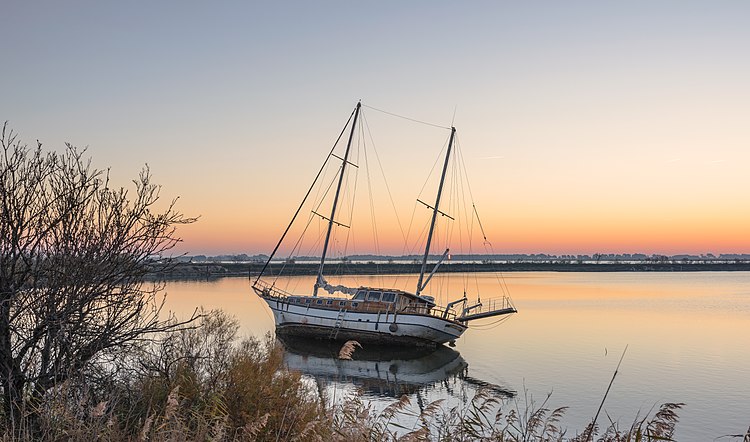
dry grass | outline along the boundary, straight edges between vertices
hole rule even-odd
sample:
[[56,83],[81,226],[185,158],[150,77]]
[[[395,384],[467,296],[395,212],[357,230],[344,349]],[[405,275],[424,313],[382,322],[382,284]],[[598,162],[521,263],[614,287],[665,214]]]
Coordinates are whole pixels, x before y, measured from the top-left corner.
[[676,412],[683,404],[663,404],[654,415],[647,419],[636,419],[630,427],[623,431],[613,423],[600,434],[596,428],[587,428],[571,435],[559,424],[565,413],[565,407],[552,410],[542,407],[519,410],[513,407],[506,415],[498,407],[499,401],[487,391],[479,391],[467,406],[444,409],[441,400],[428,404],[418,416],[417,423],[413,428],[406,428],[399,424],[401,415],[409,415],[405,408],[409,400],[404,396],[378,414],[374,414],[371,408],[355,397],[335,407],[333,422],[335,440],[348,441],[436,441],[447,442],[492,441],[502,442],[559,441],[582,442],[586,441],[615,442],[668,441],[672,440],[677,418]]
[[[566,430],[562,424],[566,408],[549,409],[547,397],[538,407],[529,397],[522,405],[506,402],[490,390],[481,390],[466,404],[450,408],[441,400],[424,405],[419,413],[411,411],[409,398],[404,396],[379,412],[357,395],[329,405],[298,374],[283,367],[283,352],[273,339],[236,341],[237,323],[221,312],[208,312],[201,328],[166,335],[121,363],[129,370],[118,367],[105,384],[92,383],[90,379],[71,380],[49,392],[21,424],[3,422],[2,440],[89,441],[330,441],[353,442],[426,441],[576,441],[631,442],[672,440],[682,404],[666,403],[651,415],[637,418],[624,429],[613,423],[601,431],[593,425],[578,431]],[[341,357],[351,357],[358,344],[350,340],[341,350]],[[727,437],[750,442],[749,428],[747,434]]]
[[286,370],[283,366],[283,351],[269,336],[263,341],[252,339],[236,342],[237,323],[221,312],[211,312],[204,315],[202,327],[170,334],[143,348],[124,363],[128,368],[117,367],[104,385],[92,386],[88,379],[80,379],[63,384],[46,395],[43,402],[26,414],[26,419],[20,423],[4,422],[3,440],[87,441],[100,439],[115,441],[146,440],[151,441],[238,440],[259,441],[322,440],[330,431],[327,426],[328,411],[300,378],[300,374]]

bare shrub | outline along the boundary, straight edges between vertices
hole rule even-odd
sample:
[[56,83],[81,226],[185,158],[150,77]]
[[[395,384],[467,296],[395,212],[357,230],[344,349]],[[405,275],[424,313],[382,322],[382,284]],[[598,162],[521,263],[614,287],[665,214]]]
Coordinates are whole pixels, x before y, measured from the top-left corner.
[[34,150],[21,143],[5,123],[0,134],[0,316],[0,384],[5,422],[10,427],[21,428],[28,416],[33,421],[37,404],[55,387],[147,338],[151,334],[178,327],[179,323],[163,320],[160,314],[162,304],[157,297],[161,286],[157,283],[144,283],[144,277],[148,272],[164,268],[153,265],[178,243],[175,227],[195,221],[177,212],[174,199],[160,210],[160,187],[151,183],[150,171],[146,167],[134,181],[134,191],[110,187],[108,173],[92,167],[81,151],[68,144],[62,153],[44,152],[39,142]]

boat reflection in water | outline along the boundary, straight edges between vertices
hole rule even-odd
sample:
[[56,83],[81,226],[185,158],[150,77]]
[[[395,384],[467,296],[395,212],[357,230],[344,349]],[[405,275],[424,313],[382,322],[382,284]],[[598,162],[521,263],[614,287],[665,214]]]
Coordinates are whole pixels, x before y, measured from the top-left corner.
[[480,389],[489,389],[499,396],[509,398],[515,396],[515,391],[500,386],[484,382],[468,375],[468,365],[459,352],[441,345],[432,349],[426,348],[390,347],[367,345],[356,349],[349,360],[339,359],[340,343],[295,337],[278,337],[285,348],[284,361],[288,368],[313,377],[319,385],[329,383],[352,384],[367,394],[383,397],[399,397],[420,392],[442,383],[453,381]]

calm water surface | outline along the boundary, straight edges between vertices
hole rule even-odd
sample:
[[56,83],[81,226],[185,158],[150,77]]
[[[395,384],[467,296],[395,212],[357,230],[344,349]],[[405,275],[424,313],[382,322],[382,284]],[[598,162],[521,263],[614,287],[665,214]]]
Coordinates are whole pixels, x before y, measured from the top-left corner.
[[[498,282],[505,283],[520,313],[498,324],[495,317],[473,323],[454,348],[459,354],[444,352],[415,359],[399,354],[381,356],[364,355],[365,360],[345,367],[328,357],[329,348],[291,349],[287,359],[290,365],[311,374],[314,381],[334,398],[360,391],[377,407],[384,407],[402,392],[410,395],[414,407],[441,398],[451,405],[468,399],[480,385],[490,385],[508,402],[517,401],[522,410],[528,396],[538,405],[552,392],[548,407],[569,406],[563,423],[572,431],[581,430],[595,413],[625,347],[628,351],[603,409],[626,428],[636,417],[665,402],[684,402],[677,434],[677,440],[709,440],[728,434],[744,434],[750,424],[750,272],[648,273],[534,273],[435,275],[430,293],[443,303],[460,297],[465,288],[471,301],[478,293],[486,299],[499,294]],[[264,303],[253,294],[246,278],[227,278],[205,282],[169,282],[167,306],[179,315],[188,315],[196,306],[224,309],[240,319],[243,334],[260,336],[274,328],[272,316]],[[352,285],[414,287],[417,277],[410,276],[350,277],[339,281]],[[279,285],[303,293],[312,286],[312,278],[292,277],[280,280]],[[607,424],[604,412],[599,424]]]

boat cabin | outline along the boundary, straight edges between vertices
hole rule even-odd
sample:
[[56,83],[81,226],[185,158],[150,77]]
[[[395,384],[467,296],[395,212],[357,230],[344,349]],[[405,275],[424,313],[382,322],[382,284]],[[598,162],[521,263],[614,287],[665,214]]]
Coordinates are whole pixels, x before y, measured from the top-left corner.
[[435,306],[434,298],[427,296],[419,296],[406,292],[398,290],[364,287],[360,287],[352,297],[352,301],[362,302],[366,305],[368,310],[374,308],[399,312],[405,312],[429,314],[431,309]]
[[301,296],[290,296],[288,302],[292,304],[305,304],[311,307],[331,309],[340,309],[367,312],[387,311],[394,312],[430,314],[432,308],[436,305],[433,297],[424,295],[419,296],[399,290],[364,287],[360,287],[350,299],[338,298]]

